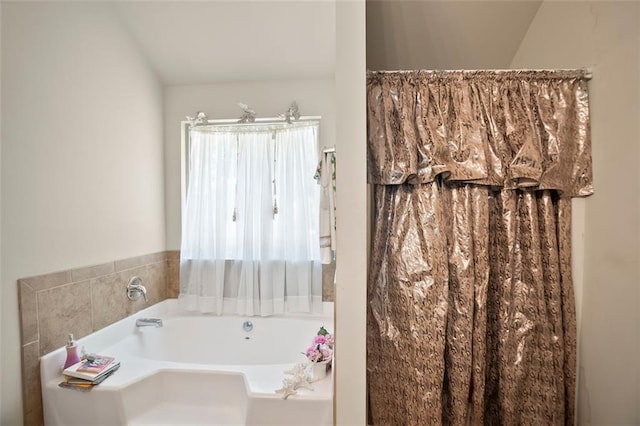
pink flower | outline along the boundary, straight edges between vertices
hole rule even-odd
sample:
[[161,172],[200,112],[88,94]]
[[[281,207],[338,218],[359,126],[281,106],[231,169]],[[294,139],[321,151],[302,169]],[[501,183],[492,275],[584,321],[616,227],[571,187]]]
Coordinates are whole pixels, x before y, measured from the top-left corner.
[[321,335],[318,335],[314,337],[313,344],[316,345],[320,345],[325,344],[326,340],[325,336]]
[[334,338],[333,334],[328,334],[324,336],[325,338],[325,342],[328,346],[333,347],[334,345]]
[[327,331],[324,327],[321,327],[316,336],[314,336],[312,345],[307,348],[303,353],[310,361],[315,363],[331,361],[334,343],[334,336]]
[[326,361],[330,360],[332,355],[332,351],[330,348],[326,347],[323,347],[319,349],[322,356],[322,361]]
[[310,361],[313,362],[318,362],[322,356],[322,354],[318,350],[316,345],[312,345],[306,350],[305,354]]

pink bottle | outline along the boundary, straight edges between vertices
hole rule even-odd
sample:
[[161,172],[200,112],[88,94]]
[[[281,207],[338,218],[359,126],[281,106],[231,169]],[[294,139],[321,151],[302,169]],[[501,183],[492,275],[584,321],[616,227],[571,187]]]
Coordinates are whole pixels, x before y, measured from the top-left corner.
[[72,365],[77,364],[80,360],[76,343],[73,339],[73,334],[69,334],[69,339],[66,346],[67,355],[65,363],[63,368],[65,369]]

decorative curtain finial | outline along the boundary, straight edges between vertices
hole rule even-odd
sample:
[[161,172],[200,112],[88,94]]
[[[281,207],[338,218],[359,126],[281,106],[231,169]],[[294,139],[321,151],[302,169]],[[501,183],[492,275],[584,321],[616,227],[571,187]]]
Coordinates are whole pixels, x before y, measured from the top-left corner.
[[283,115],[282,113],[279,117],[284,119],[288,122],[286,123],[292,123],[292,118],[297,121],[300,117],[300,115],[299,108],[296,101],[295,100]]
[[242,115],[238,121],[238,123],[250,123],[255,122],[256,114],[256,112],[252,109],[250,109],[248,105],[240,102],[239,101],[238,105],[243,111]]
[[189,116],[185,117],[190,121],[190,125],[191,127],[208,124],[208,120],[206,114],[203,112],[199,111],[194,117]]

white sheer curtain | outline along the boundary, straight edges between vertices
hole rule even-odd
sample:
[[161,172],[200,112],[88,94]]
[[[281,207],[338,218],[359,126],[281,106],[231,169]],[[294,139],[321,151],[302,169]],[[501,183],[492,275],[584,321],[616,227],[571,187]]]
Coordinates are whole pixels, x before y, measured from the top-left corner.
[[318,237],[319,190],[313,176],[318,156],[318,122],[287,125],[248,125],[194,128],[190,132],[189,165],[186,203],[183,210],[180,282],[180,301],[187,309],[220,314],[265,315],[279,314],[286,311],[305,312],[320,311],[322,302],[321,264]]

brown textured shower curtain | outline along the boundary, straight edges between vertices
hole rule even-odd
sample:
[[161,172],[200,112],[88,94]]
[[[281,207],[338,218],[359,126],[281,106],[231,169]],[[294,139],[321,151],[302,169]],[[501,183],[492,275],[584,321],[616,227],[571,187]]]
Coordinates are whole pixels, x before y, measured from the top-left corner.
[[571,278],[571,197],[591,195],[592,189],[588,99],[586,81],[576,72],[437,72],[418,71],[368,73],[368,181],[374,184],[374,233],[368,285],[367,361],[370,408],[374,425],[500,424],[505,425],[573,424],[576,351],[575,305]]

